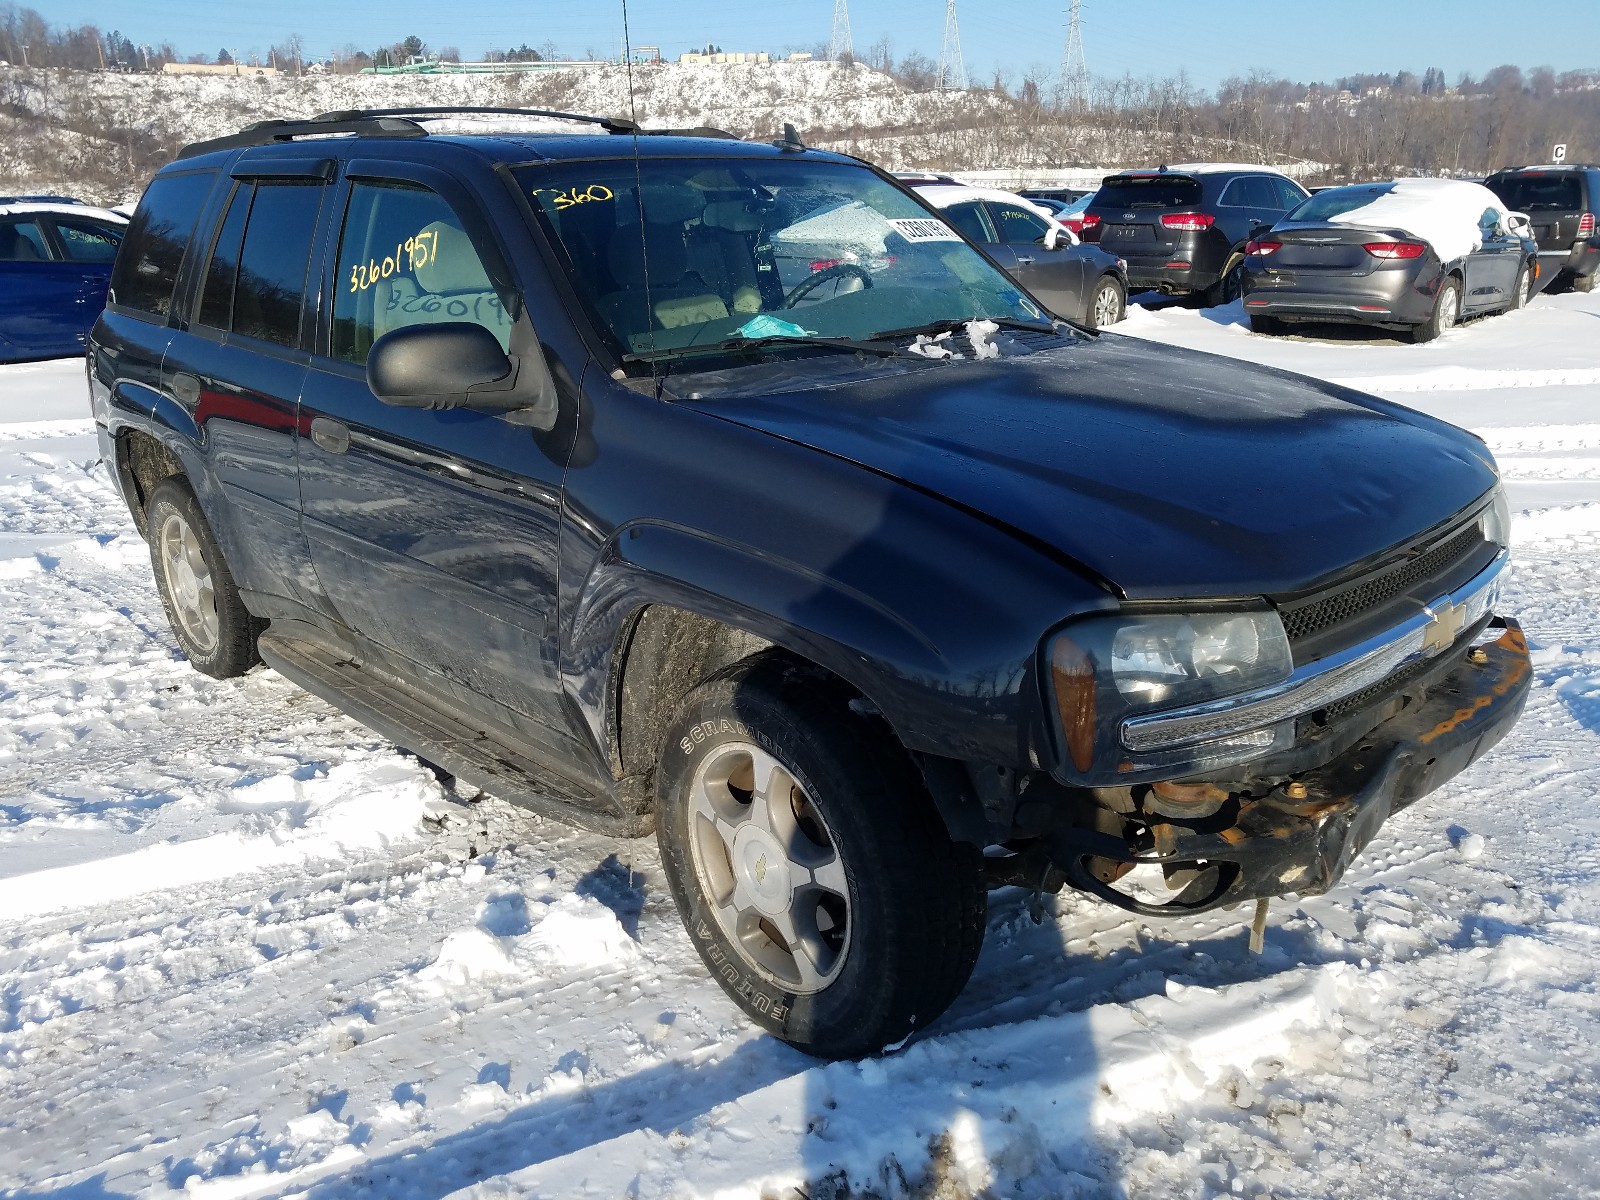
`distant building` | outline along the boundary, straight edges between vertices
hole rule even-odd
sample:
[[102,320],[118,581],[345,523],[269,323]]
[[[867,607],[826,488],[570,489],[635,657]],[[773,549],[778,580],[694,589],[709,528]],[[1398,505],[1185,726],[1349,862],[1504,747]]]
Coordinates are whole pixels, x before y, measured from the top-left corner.
[[722,65],[753,64],[766,64],[770,62],[770,55],[765,52],[720,52],[709,54],[693,52],[680,55],[679,64]]
[[170,62],[163,64],[162,70],[163,74],[180,75],[274,76],[280,74],[278,69],[268,66],[253,66],[242,64],[198,64]]

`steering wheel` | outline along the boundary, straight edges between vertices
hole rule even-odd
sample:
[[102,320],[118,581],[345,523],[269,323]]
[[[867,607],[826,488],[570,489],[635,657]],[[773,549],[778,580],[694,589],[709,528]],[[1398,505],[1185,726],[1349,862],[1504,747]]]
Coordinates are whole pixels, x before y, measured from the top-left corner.
[[794,307],[796,303],[825,282],[849,276],[859,279],[863,290],[873,288],[874,282],[871,276],[864,268],[852,263],[839,263],[812,274],[798,284],[784,296],[782,307],[786,309]]

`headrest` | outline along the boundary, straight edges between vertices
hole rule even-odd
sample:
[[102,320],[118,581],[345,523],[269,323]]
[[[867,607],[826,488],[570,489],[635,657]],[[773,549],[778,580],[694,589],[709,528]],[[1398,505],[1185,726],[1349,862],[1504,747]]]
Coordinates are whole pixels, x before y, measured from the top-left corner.
[[413,275],[418,286],[425,291],[436,294],[459,292],[479,292],[492,290],[492,286],[477,254],[463,230],[452,224],[437,220],[419,232],[417,241],[431,247],[425,262],[414,268]]
[[757,230],[761,224],[760,214],[752,211],[747,202],[739,200],[723,200],[707,203],[702,218],[703,224],[709,227],[736,232],[747,232]]
[[38,261],[40,257],[35,246],[13,226],[0,226],[0,260],[11,261]]
[[686,274],[689,263],[681,225],[649,223],[643,226],[635,225],[620,226],[613,232],[608,249],[608,262],[614,280],[619,288],[643,287],[645,281],[647,252],[649,280],[657,288],[674,286]]
[[705,195],[699,190],[685,186],[670,187],[646,186],[641,193],[645,223],[683,225],[700,216],[706,207]]

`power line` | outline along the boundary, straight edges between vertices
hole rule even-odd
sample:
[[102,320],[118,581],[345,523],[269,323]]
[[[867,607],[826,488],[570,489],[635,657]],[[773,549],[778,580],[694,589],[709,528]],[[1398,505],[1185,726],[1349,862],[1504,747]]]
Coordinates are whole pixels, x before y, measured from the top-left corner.
[[833,61],[839,61],[848,56],[853,57],[853,50],[847,4],[847,0],[835,0],[832,32],[828,49],[828,58]]
[[946,13],[944,31],[938,70],[938,86],[940,90],[965,90],[969,84],[961,48],[956,9],[956,0],[946,0]]
[[1081,31],[1081,14],[1082,0],[1070,0],[1068,34],[1062,60],[1059,88],[1062,102],[1074,108],[1086,108],[1089,98],[1089,76],[1082,44]]

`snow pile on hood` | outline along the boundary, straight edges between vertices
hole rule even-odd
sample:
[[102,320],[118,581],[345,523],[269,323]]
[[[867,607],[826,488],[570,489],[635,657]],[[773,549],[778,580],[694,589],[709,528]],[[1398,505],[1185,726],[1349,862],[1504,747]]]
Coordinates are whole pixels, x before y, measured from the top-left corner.
[[1487,208],[1495,210],[1504,226],[1508,211],[1496,195],[1481,184],[1445,179],[1400,179],[1369,203],[1329,218],[1332,223],[1382,230],[1398,229],[1429,243],[1441,260],[1448,263],[1480,248],[1482,244],[1478,221]]

